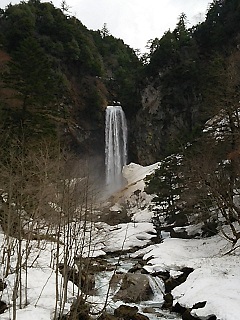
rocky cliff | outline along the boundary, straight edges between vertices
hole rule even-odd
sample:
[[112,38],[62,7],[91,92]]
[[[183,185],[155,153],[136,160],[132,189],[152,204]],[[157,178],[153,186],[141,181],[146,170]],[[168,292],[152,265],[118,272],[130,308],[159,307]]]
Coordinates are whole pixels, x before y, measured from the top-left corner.
[[132,133],[134,141],[133,144],[133,156],[137,161],[143,165],[148,165],[156,162],[166,155],[172,152],[184,142],[184,137],[191,134],[193,128],[197,123],[199,108],[197,98],[191,101],[183,100],[178,102],[169,108],[166,104],[166,100],[162,90],[161,81],[148,82],[142,93],[142,108],[138,111],[133,128]]

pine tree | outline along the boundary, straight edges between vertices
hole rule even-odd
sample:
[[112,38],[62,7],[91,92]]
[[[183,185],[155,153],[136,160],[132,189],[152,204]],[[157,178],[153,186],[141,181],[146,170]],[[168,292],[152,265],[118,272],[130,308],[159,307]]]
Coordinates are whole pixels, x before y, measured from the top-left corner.
[[56,129],[53,118],[59,115],[59,110],[57,104],[60,94],[58,90],[61,88],[61,78],[53,71],[48,57],[35,39],[31,37],[23,40],[20,45],[17,51],[13,52],[12,59],[8,65],[8,70],[4,75],[3,80],[3,84],[8,90],[11,89],[13,93],[10,99],[1,106],[4,108],[4,113],[6,120],[4,130],[10,130],[11,135],[16,134],[15,139],[22,139],[22,136],[32,139],[34,136],[39,138],[43,135],[54,134]]

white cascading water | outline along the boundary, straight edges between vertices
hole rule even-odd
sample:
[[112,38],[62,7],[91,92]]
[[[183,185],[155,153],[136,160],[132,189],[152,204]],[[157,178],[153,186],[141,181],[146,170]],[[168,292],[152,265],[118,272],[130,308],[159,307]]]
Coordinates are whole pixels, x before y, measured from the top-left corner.
[[123,166],[127,164],[127,124],[124,112],[121,106],[109,106],[106,108],[105,131],[105,157],[106,179],[107,191],[115,191],[122,187],[122,170]]

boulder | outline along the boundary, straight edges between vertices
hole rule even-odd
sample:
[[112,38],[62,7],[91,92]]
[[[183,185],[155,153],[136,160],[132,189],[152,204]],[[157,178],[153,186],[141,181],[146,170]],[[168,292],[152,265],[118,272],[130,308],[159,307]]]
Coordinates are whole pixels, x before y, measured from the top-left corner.
[[177,302],[172,309],[172,311],[177,313],[181,314],[183,320],[199,320],[199,318],[197,318],[191,315],[191,310],[182,306]]
[[131,320],[148,320],[150,319],[146,316],[142,314],[138,313],[138,307],[134,306],[134,307],[123,305],[119,306],[114,312],[114,316],[118,318],[118,319]]
[[185,282],[190,273],[191,273],[195,270],[192,268],[185,267],[180,270],[178,270],[182,272],[182,273],[179,277],[175,278],[169,277],[170,278],[165,281],[165,289],[166,293],[170,293],[175,287],[180,285],[181,284]]
[[[181,306],[178,302],[173,306],[171,311],[181,314],[183,320],[200,320],[200,318],[196,316],[193,316],[191,313],[192,310],[195,309],[201,308],[205,306],[206,302],[207,301],[202,301],[204,302],[199,302],[195,304],[192,308],[188,308]],[[217,319],[215,315],[212,315],[205,319],[207,320],[215,320]]]
[[184,313],[182,315],[182,319],[185,320],[201,320],[197,317],[195,317],[191,315],[191,310],[187,309],[186,309]]
[[104,271],[112,271],[116,268],[115,267],[114,265],[110,265],[107,260],[102,258],[103,257],[97,257],[85,258],[78,256],[79,257],[75,257],[75,262],[79,270],[87,270],[91,273],[94,273]]
[[4,313],[8,308],[7,305],[4,301],[0,301],[0,314]]
[[208,301],[203,301],[201,302],[195,303],[192,308],[193,309],[197,309],[205,307],[205,306],[207,302]]
[[142,314],[138,313],[132,317],[132,320],[148,320],[150,319],[146,316]]
[[67,266],[63,264],[59,264],[59,270],[60,274],[68,280],[72,282],[77,286],[81,288],[84,292],[88,292],[94,289],[95,285],[95,279],[94,274],[81,270],[81,272],[78,272],[75,268]]
[[138,311],[138,307],[135,306],[133,307],[125,305],[120,305],[114,312],[114,316],[118,317],[119,318],[128,319],[132,319],[132,317],[136,315]]
[[134,265],[134,266],[127,271],[130,273],[142,273],[143,269],[143,267],[144,263],[141,261],[140,261]]
[[104,312],[96,319],[99,320],[148,320],[150,319],[146,316],[142,314],[138,313],[138,307],[135,306],[133,307],[125,305],[121,305],[116,309],[114,311],[114,315]]
[[70,309],[70,314],[69,312],[68,318],[69,320],[73,319],[90,320],[91,320],[91,318],[89,314],[90,312],[90,307],[86,301],[81,297],[78,297],[73,303]]
[[120,283],[124,277],[124,275],[125,274],[121,273],[116,272],[111,278],[110,283],[110,288],[115,291],[120,285]]
[[164,302],[162,308],[165,309],[171,309],[171,308],[173,304],[173,297],[171,293],[166,293],[164,296]]
[[119,300],[130,303],[134,303],[149,300],[153,293],[149,283],[149,279],[147,275],[143,274],[136,274],[126,273],[123,278],[122,283],[120,288],[113,298],[114,302]]

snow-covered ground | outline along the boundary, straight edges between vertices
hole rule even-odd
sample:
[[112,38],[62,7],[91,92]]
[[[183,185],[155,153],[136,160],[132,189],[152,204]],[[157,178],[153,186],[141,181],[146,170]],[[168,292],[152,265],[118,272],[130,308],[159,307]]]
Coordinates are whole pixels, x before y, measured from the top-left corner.
[[[193,310],[192,313],[203,319],[207,319],[209,315],[215,314],[219,320],[239,320],[240,308],[240,268],[239,264],[240,252],[239,248],[228,254],[224,254],[231,249],[231,244],[220,235],[204,239],[181,239],[167,238],[162,243],[153,245],[149,243],[154,231],[150,222],[151,212],[148,205],[149,197],[143,192],[144,186],[143,178],[157,168],[158,164],[144,168],[136,164],[131,164],[124,169],[124,174],[128,181],[128,186],[116,196],[116,204],[112,209],[117,215],[123,203],[124,198],[128,200],[133,222],[112,226],[99,222],[91,230],[93,231],[91,251],[92,256],[103,255],[107,252],[131,249],[136,247],[142,248],[131,255],[134,257],[142,255],[147,261],[145,268],[149,273],[164,270],[168,270],[173,275],[184,267],[190,267],[194,269],[185,282],[172,291],[175,302],[190,308],[196,303],[206,301],[205,307]],[[27,306],[17,311],[17,320],[48,320],[52,318],[56,301],[55,294],[56,275],[52,268],[50,262],[54,246],[50,243],[46,243],[43,249],[39,249],[37,244],[32,243],[36,248],[34,255],[29,261],[33,261],[32,266],[28,268],[28,301]],[[15,274],[13,273],[6,278],[7,287],[3,292],[1,299],[11,305],[12,290]],[[78,289],[70,283],[68,289],[68,302],[65,307],[67,311]],[[0,315],[1,320],[12,320],[11,308],[4,313]],[[4,234],[0,231],[0,244],[3,243]],[[58,281],[61,282],[61,276]]]
[[[44,248],[38,248],[37,242],[33,241],[32,244],[36,249],[31,251],[32,253],[28,261],[29,266],[27,270],[28,274],[27,279],[28,280],[27,287],[27,305],[17,310],[17,320],[48,320],[53,318],[56,300],[56,274],[50,265],[53,246],[49,243],[44,245]],[[10,308],[0,315],[0,320],[8,320],[13,319],[12,310],[12,300],[14,285],[16,278],[16,274],[12,268],[13,272],[4,280],[7,286],[3,291],[2,295],[0,295],[0,300],[6,302]],[[73,284],[69,283],[67,289],[69,302],[65,306],[66,313],[70,308],[71,303],[74,296],[74,291],[77,292],[77,288]],[[0,232],[0,243],[3,244],[4,240],[4,236],[2,232]],[[16,257],[12,256],[12,266],[16,266]],[[23,306],[25,303],[25,297],[24,293],[25,289],[25,285],[23,282]],[[58,281],[60,285],[62,282],[62,277],[58,274]],[[0,277],[2,280],[3,269],[3,265],[0,271]],[[22,279],[25,279],[24,268],[23,269]],[[1,257],[3,253],[3,251],[1,247]],[[19,297],[16,302],[19,304]]]
[[240,309],[240,268],[239,266],[240,252],[239,248],[230,254],[225,255],[231,248],[231,244],[220,235],[212,237],[205,239],[175,239],[171,238],[165,239],[163,243],[150,246],[133,254],[134,257],[139,254],[144,255],[144,259],[149,259],[145,268],[148,272],[152,273],[160,271],[178,271],[185,267],[193,268],[194,270],[188,277],[186,281],[172,291],[175,303],[178,302],[182,305],[192,309],[195,303],[206,301],[205,307],[193,310],[191,314],[199,316],[202,319],[207,319],[211,315],[216,315],[217,319],[226,320],[238,320]]
[[152,211],[153,205],[151,202],[153,196],[148,194],[144,192],[145,184],[144,180],[147,176],[152,174],[160,166],[160,162],[147,166],[142,166],[138,164],[131,163],[123,168],[123,175],[126,181],[126,185],[118,192],[114,195],[111,201],[115,204],[110,208],[111,211],[116,212],[121,212],[122,208],[126,208],[128,212],[128,215],[132,217],[132,221],[137,222],[150,222],[152,217]]

